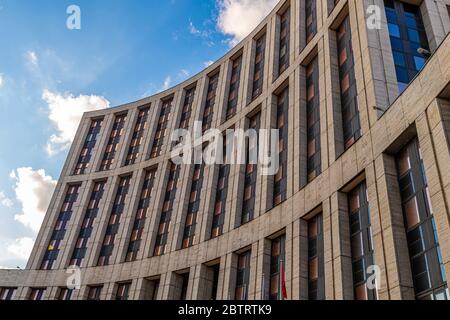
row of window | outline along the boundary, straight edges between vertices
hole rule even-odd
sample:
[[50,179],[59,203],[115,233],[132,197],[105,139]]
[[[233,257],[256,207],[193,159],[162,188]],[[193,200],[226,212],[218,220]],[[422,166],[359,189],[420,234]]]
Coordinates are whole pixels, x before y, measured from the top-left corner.
[[[396,156],[398,182],[403,211],[405,230],[415,293],[418,300],[446,300],[450,298],[433,210],[421,152],[417,139],[412,139]],[[347,193],[350,248],[354,296],[355,300],[373,300],[378,299],[376,288],[369,286],[370,267],[376,265],[373,242],[370,208],[366,183],[362,182]],[[308,264],[308,297],[312,300],[321,300],[325,298],[323,219],[320,213],[307,220]],[[285,284],[285,235],[271,239],[269,272],[263,282],[262,299],[284,299],[286,295]],[[238,253],[235,299],[248,299],[251,251]],[[179,289],[175,299],[185,299],[189,272],[176,275],[179,282],[176,287]],[[128,298],[131,282],[118,284],[115,299],[123,300]],[[210,267],[213,292],[211,298],[216,297],[219,266]],[[12,299],[16,288],[0,288],[0,299],[5,300]],[[43,298],[46,289],[36,288],[30,290],[29,299],[38,300]],[[197,184],[201,183],[201,165],[195,169],[192,190],[197,190]],[[100,298],[101,287],[89,287],[89,299]],[[71,290],[61,289],[58,299],[69,300],[72,294]],[[172,191],[175,187],[174,180],[177,171],[176,166],[171,168],[171,177],[168,184]],[[143,193],[151,193],[149,184],[153,174],[149,173],[144,184]],[[121,182],[117,197],[123,196],[126,182]],[[67,204],[73,199],[76,190],[72,188],[66,199]],[[143,199],[149,199],[147,194]],[[197,199],[196,195],[191,199]],[[268,296],[265,295],[268,288]]]

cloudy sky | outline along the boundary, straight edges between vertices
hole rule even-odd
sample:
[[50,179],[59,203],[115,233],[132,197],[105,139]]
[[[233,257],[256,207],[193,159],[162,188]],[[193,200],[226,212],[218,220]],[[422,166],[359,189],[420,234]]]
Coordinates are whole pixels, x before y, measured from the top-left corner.
[[[168,88],[188,78],[219,58],[249,33],[276,4],[279,0],[163,0],[159,1],[121,0],[0,0],[0,122],[0,268],[24,268],[46,210],[79,121],[83,112],[110,107],[137,100]],[[73,3],[81,8],[81,30],[70,30],[66,27],[67,9]]]

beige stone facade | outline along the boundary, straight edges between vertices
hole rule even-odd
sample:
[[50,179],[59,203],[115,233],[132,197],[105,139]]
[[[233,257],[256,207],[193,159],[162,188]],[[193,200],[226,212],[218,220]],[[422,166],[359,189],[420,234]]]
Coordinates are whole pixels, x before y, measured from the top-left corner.
[[[374,258],[381,271],[378,299],[415,299],[394,156],[406,142],[417,136],[421,148],[446,274],[450,275],[450,40],[449,0],[407,1],[419,4],[432,54],[426,65],[403,93],[399,95],[383,0],[339,0],[335,7],[332,0],[317,0],[317,34],[306,44],[305,34],[305,0],[288,0],[280,2],[269,16],[243,41],[213,65],[180,85],[151,97],[124,106],[84,114],[25,271],[0,270],[0,287],[16,288],[14,299],[28,299],[32,288],[45,288],[44,300],[56,300],[67,279],[66,269],[69,265],[94,183],[105,180],[105,188],[81,270],[81,289],[73,292],[72,299],[87,299],[89,286],[103,286],[100,299],[114,299],[119,284],[132,282],[128,293],[129,299],[176,299],[180,297],[182,275],[189,272],[186,299],[210,299],[212,287],[217,286],[217,299],[235,299],[238,253],[251,249],[248,299],[258,300],[269,295],[269,280],[262,281],[270,266],[270,240],[280,234],[285,234],[286,286],[288,299],[308,299],[308,274],[307,219],[315,212],[322,212],[325,289],[326,300],[354,299],[348,217],[347,193],[357,182],[366,181],[373,234]],[[223,131],[229,128],[246,128],[249,116],[260,110],[262,128],[273,127],[276,96],[282,88],[289,87],[287,181],[287,200],[271,210],[270,201],[273,190],[273,178],[259,175],[256,184],[254,220],[239,227],[236,217],[241,214],[245,166],[230,165],[223,235],[211,240],[211,229],[219,166],[205,166],[196,230],[193,246],[180,250],[194,165],[182,165],[180,173],[165,255],[152,256],[169,176],[170,134],[179,124],[187,87],[196,86],[190,125],[202,118],[207,95],[209,76],[220,69],[212,126]],[[343,151],[336,28],[347,15],[350,21],[358,104],[362,136],[351,147]],[[306,104],[305,67],[317,55],[319,67],[320,112],[322,173],[308,184],[306,174],[304,109]],[[69,185],[80,184],[79,195],[52,270],[39,270]],[[109,266],[96,266],[120,178],[129,173],[132,177]],[[151,205],[148,210],[137,259],[131,263],[125,260],[145,173],[148,168],[157,168]],[[72,175],[92,120],[104,118],[89,167],[84,175]],[[115,115],[127,112],[127,118],[111,170],[98,171],[113,126]],[[150,106],[149,119],[136,164],[124,166],[140,107]],[[173,104],[161,155],[154,159],[148,159],[153,143],[162,101],[173,96]],[[242,65],[236,115],[225,121],[232,59],[242,52]],[[289,7],[291,13],[290,26],[289,67],[278,76],[280,14]],[[266,32],[266,46],[262,94],[252,100],[256,37]],[[372,5],[381,6],[381,30],[371,30],[366,27],[367,10]],[[218,267],[218,278],[214,279],[214,267]]]

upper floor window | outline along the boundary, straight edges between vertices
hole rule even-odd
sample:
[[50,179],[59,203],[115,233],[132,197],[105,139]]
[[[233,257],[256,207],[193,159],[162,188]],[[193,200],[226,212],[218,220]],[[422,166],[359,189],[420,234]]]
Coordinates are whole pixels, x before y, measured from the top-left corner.
[[317,32],[317,5],[316,0],[306,0],[306,43],[310,42]]
[[341,97],[341,105],[344,145],[345,150],[351,147],[361,136],[361,128],[359,116],[359,108],[357,98],[357,90],[354,66],[354,59],[351,38],[350,20],[348,16],[338,28],[337,33],[338,61],[339,67],[339,74]]
[[124,127],[127,116],[128,115],[125,114],[116,116],[110,136],[105,151],[100,167],[100,171],[110,170],[115,161],[116,154],[118,147],[119,143],[124,132]]
[[400,192],[402,203],[405,227],[407,235],[407,240],[416,299],[423,300],[448,300],[450,297],[447,285],[447,280],[443,262],[430,194],[424,165],[420,148],[417,139],[413,139],[397,156],[397,167],[399,179]]
[[82,149],[80,153],[74,173],[74,175],[80,175],[85,174],[91,162],[92,158],[92,152],[96,144],[98,135],[99,135],[103,121],[104,120],[92,120],[91,124],[87,135]]
[[377,297],[376,289],[372,289],[367,286],[368,276],[369,278],[368,267],[374,265],[372,230],[370,211],[368,200],[367,188],[364,182],[348,193],[351,249],[355,300],[375,300]]
[[100,285],[98,286],[89,286],[88,289],[88,293],[87,300],[100,300],[101,294],[103,287],[104,286]]
[[47,288],[32,288],[30,289],[29,300],[36,301],[43,300],[45,295],[46,289]]
[[256,41],[256,48],[254,66],[253,80],[252,89],[252,100],[256,99],[262,92],[264,80],[265,55],[266,48],[266,33],[259,37]]
[[162,148],[164,144],[165,137],[167,133],[172,107],[173,102],[173,98],[163,101],[159,117],[152,147],[150,157],[152,159],[160,156],[162,152]]
[[132,139],[129,148],[125,164],[125,166],[134,164],[136,161],[139,155],[145,131],[147,128],[149,111],[150,109],[149,107],[139,110],[138,118],[134,129]]
[[285,269],[285,234],[271,241],[270,269],[269,290],[269,300],[283,300],[283,280]]
[[280,15],[280,29],[279,52],[279,65],[278,74],[281,75],[289,66],[290,60],[289,62],[290,44],[290,8],[287,8],[284,13]]
[[85,214],[78,237],[76,241],[75,247],[73,251],[71,260],[70,265],[82,266],[81,265],[86,255],[87,251],[88,242],[93,232],[94,222],[98,214],[100,202],[103,198],[106,181],[100,182],[95,182],[88,205]]
[[250,267],[251,251],[247,251],[247,252],[240,254],[238,257],[237,274],[236,281],[235,300],[248,300],[248,295],[250,280]]
[[219,79],[219,71],[213,75],[209,77],[209,81],[206,100],[204,109],[203,113],[202,124],[202,129],[203,133],[210,129],[211,127],[214,114],[214,107],[216,103],[216,97]]
[[242,54],[233,60],[232,63],[231,79],[228,97],[227,111],[226,116],[226,120],[230,119],[236,114],[238,102],[239,95],[240,83],[242,64]]
[[114,301],[115,300],[128,300],[129,298],[130,289],[131,285],[131,282],[126,282],[128,283],[119,283],[117,286],[117,288]]
[[75,203],[77,202],[79,190],[81,185],[72,185],[74,186],[69,186],[61,208],[51,235],[51,237],[42,262],[41,267],[42,270],[51,270],[54,264],[57,259],[60,249],[61,243],[65,237],[66,232],[70,219],[71,219]]
[[429,50],[428,42],[419,7],[415,5],[396,0],[384,0],[389,33],[393,55],[399,89],[400,93],[404,91],[417,74],[424,66],[426,62],[426,57],[417,51],[421,48]]

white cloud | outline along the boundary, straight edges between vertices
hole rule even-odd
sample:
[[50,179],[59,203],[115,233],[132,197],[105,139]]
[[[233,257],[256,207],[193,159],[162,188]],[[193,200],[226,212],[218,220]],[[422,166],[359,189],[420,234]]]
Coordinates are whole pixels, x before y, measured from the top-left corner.
[[13,205],[13,203],[11,199],[7,198],[5,194],[2,192],[0,192],[0,205],[7,207],[12,207]]
[[16,215],[15,214],[15,219],[27,227],[36,232],[38,232],[41,226],[44,217],[47,210],[57,182],[50,176],[46,175],[45,170],[39,170],[35,171],[29,167],[24,168],[19,168],[13,172],[12,172],[10,176],[14,176],[15,184],[15,192],[17,200],[21,203],[22,212]]
[[3,86],[4,82],[3,74],[0,73],[0,88]]
[[37,66],[39,61],[38,57],[36,53],[37,52],[32,51],[28,51],[26,55],[29,62],[34,65]]
[[219,11],[217,26],[220,31],[225,34],[231,36],[229,43],[233,46],[246,37],[267,15],[275,6],[279,0],[260,0],[256,1],[252,0],[217,0]]
[[82,117],[83,113],[96,110],[108,108],[110,106],[110,102],[103,97],[91,95],[92,96],[82,95],[76,97],[71,94],[65,94],[53,93],[45,89],[41,97],[48,103],[49,118],[56,127],[58,133],[52,135],[49,140],[46,149],[49,156],[52,156],[68,148],[72,142]]
[[181,71],[180,69],[179,77],[182,78],[188,77],[190,74],[188,70],[182,69]]
[[7,251],[14,257],[24,260],[28,260],[29,257],[33,248],[34,242],[33,238],[25,237],[17,239],[7,247]]
[[213,61],[207,61],[205,62],[204,63],[204,67],[206,68],[210,66],[215,62]]
[[163,85],[159,91],[161,92],[169,89],[171,85],[172,81],[171,77],[169,76],[167,76],[164,81]]

